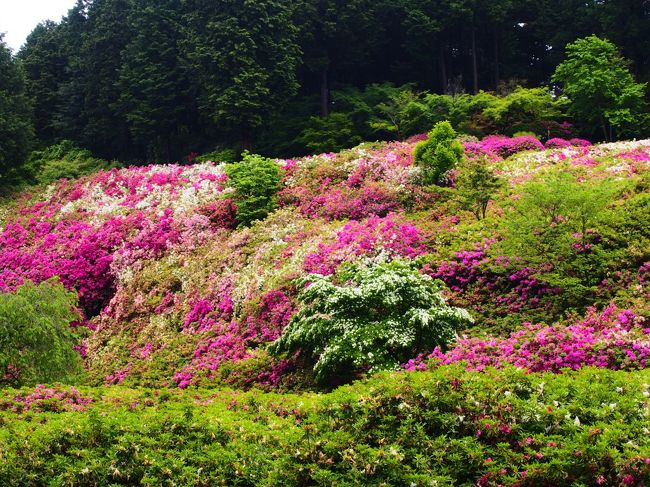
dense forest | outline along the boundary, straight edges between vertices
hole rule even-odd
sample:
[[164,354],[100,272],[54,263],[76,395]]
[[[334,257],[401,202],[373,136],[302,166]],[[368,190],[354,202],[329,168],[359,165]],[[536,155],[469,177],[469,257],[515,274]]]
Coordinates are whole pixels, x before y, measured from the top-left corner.
[[[410,102],[422,101],[427,93],[455,97],[487,91],[505,96],[518,86],[551,89],[557,97],[562,91],[552,80],[553,72],[565,57],[565,45],[593,33],[612,42],[629,62],[630,70],[639,83],[650,79],[650,2],[642,0],[578,1],[540,0],[354,0],[345,2],[326,0],[277,1],[133,0],[80,0],[60,22],[44,22],[35,28],[13,60],[5,47],[1,47],[3,65],[12,64],[13,80],[3,80],[24,119],[16,121],[22,140],[16,142],[13,161],[24,158],[29,150],[68,140],[102,158],[136,163],[186,160],[191,154],[219,150],[222,159],[245,148],[271,156],[301,155],[314,151],[337,150],[365,140],[401,138],[428,130],[437,119],[396,128],[394,112]],[[594,139],[609,139],[597,126],[575,119],[580,135]],[[479,123],[467,124],[467,132],[487,135]],[[449,102],[438,97],[425,100],[428,108]],[[473,117],[468,108],[458,121]],[[451,119],[448,110],[438,118]],[[619,134],[636,137],[643,133]]]

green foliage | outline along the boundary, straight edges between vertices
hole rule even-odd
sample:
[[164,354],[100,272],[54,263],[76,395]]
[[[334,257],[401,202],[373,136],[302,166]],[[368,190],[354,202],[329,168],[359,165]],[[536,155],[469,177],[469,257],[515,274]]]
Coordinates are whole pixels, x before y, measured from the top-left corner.
[[427,107],[421,102],[421,98],[417,93],[413,92],[411,85],[405,85],[395,93],[390,94],[386,99],[377,105],[377,113],[370,122],[370,127],[380,132],[387,132],[394,135],[399,140],[404,139],[407,135],[416,133],[427,115]]
[[270,0],[243,2],[228,1],[215,4],[208,2],[195,2],[198,7],[187,16],[190,22],[189,57],[195,66],[200,89],[199,108],[203,114],[217,124],[225,126],[237,132],[244,147],[248,148],[252,143],[253,131],[259,128],[298,88],[296,72],[300,51],[296,42],[298,29],[291,20],[292,6]]
[[438,122],[428,134],[428,139],[417,144],[414,150],[414,160],[415,164],[421,167],[423,172],[423,180],[425,184],[441,184],[445,182],[448,171],[452,169],[463,159],[464,153],[462,145],[456,138],[456,133],[448,121]]
[[338,151],[343,149],[352,147],[362,142],[362,138],[355,134],[355,129],[351,118],[348,114],[340,113],[332,113],[327,118],[311,117],[307,126],[297,140],[305,147],[314,153],[320,153]]
[[256,392],[139,390],[123,388],[79,388],[79,396],[94,400],[77,412],[66,407],[66,399],[54,399],[27,410],[18,398],[34,392],[28,389],[0,391],[0,484],[7,487],[22,486],[28,478],[33,485],[180,485],[191,486],[224,485],[260,486],[301,485],[478,485],[483,477],[493,485],[514,485],[525,479],[525,485],[624,485],[623,479],[647,486],[650,478],[644,459],[650,457],[650,437],[646,434],[649,371],[625,372],[588,368],[559,375],[533,374],[513,369],[468,372],[457,366],[442,366],[431,372],[382,374],[366,382],[346,386],[328,394],[276,395]]
[[206,162],[208,161],[220,163],[236,163],[240,156],[239,152],[234,149],[230,148],[219,148],[212,151],[202,154],[194,159],[198,162]]
[[32,152],[25,166],[26,176],[30,181],[40,184],[49,184],[63,178],[73,179],[102,170],[108,170],[120,166],[115,162],[110,162],[94,157],[90,151],[76,147],[72,142],[67,140],[41,150]]
[[63,30],[59,24],[51,21],[46,21],[36,26],[27,38],[24,45],[17,55],[24,67],[26,75],[26,89],[28,96],[32,99],[34,116],[34,129],[36,137],[41,143],[53,143],[56,135],[56,118],[53,113],[56,108],[61,106],[63,101],[60,96],[59,86],[66,77],[65,69],[67,58],[64,47]]
[[395,260],[387,263],[378,263],[365,267],[352,267],[347,273],[347,284],[337,285],[331,276],[311,275],[299,280],[298,286],[309,285],[298,296],[304,307],[292,320],[281,336],[270,348],[273,354],[290,353],[300,350],[315,361],[314,370],[317,381],[324,382],[367,368],[371,371],[394,369],[412,357],[438,346],[444,347],[454,336],[456,329],[473,321],[465,310],[447,306],[441,294],[441,283],[420,272],[407,261]]
[[25,75],[21,64],[13,58],[0,33],[0,185],[5,184],[4,180],[10,171],[14,171],[23,164],[32,142],[33,130],[31,115],[31,103],[26,93],[25,80]]
[[80,318],[75,309],[77,298],[75,294],[67,291],[58,281],[49,281],[36,285],[28,281],[13,292],[0,294],[0,383],[7,382],[14,384],[34,384],[40,382],[50,382],[71,379],[81,371],[81,358],[73,348],[78,339],[70,328],[70,324]]
[[554,81],[562,84],[563,94],[571,100],[570,113],[579,121],[589,127],[601,127],[606,141],[623,136],[635,136],[641,133],[642,129],[641,125],[647,117],[647,105],[644,99],[646,84],[636,83],[628,67],[627,61],[619,54],[616,46],[607,40],[592,35],[567,45],[567,59],[558,66],[553,76]]
[[527,183],[523,186],[521,197],[512,203],[511,212],[502,222],[504,239],[498,246],[504,254],[514,260],[519,260],[535,268],[546,268],[545,272],[539,275],[539,279],[562,291],[560,298],[562,307],[581,309],[588,303],[593,303],[598,291],[598,285],[607,277],[608,269],[620,266],[620,250],[615,250],[617,246],[603,241],[600,233],[603,224],[616,215],[610,207],[625,187],[625,182],[610,180],[579,182],[574,176],[564,172],[554,172],[541,180]]
[[235,189],[235,200],[237,207],[237,217],[241,225],[247,226],[256,220],[262,220],[277,207],[277,199],[276,195],[281,185],[281,171],[279,166],[275,161],[253,154],[244,153],[243,160],[238,163],[227,166],[226,170],[231,184]]
[[614,197],[621,190],[621,184],[611,180],[583,182],[577,181],[574,175],[564,172],[554,172],[544,176],[541,180],[528,182],[521,189],[522,195],[512,203],[510,215],[502,221],[505,227],[506,237],[503,245],[510,255],[527,258],[536,263],[549,261],[560,252],[566,253],[574,240],[573,234],[585,235],[593,226],[613,201]]
[[529,89],[517,86],[515,90],[503,97],[494,96],[489,104],[481,114],[490,122],[493,123],[499,133],[514,134],[520,132],[542,133],[544,122],[559,120],[563,118],[568,102],[565,98],[553,98],[548,88],[533,88]]
[[187,148],[191,139],[188,114],[192,114],[193,106],[191,95],[192,88],[188,66],[182,60],[179,40],[182,36],[180,1],[176,0],[137,0],[137,10],[130,11],[129,24],[135,35],[123,50],[119,72],[120,110],[125,116],[134,143],[143,148],[148,160],[159,162],[173,162],[183,148]]
[[463,162],[455,179],[455,186],[457,191],[457,195],[463,208],[472,212],[478,220],[485,219],[488,205],[494,197],[497,191],[503,186],[503,182],[501,178],[495,174],[494,170],[486,158],[476,158],[471,160],[467,160]]

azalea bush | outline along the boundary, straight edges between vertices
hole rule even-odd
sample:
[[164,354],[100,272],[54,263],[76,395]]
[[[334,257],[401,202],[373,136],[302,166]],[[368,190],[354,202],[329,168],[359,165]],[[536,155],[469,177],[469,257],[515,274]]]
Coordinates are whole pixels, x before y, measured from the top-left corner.
[[0,385],[12,384],[16,385],[72,379],[82,371],[81,357],[74,348],[80,340],[69,326],[81,318],[76,308],[77,298],[75,294],[65,290],[61,284],[53,280],[36,285],[28,281],[13,292],[0,293]]
[[300,279],[298,286],[307,286],[298,297],[304,308],[296,314],[280,337],[270,348],[276,354],[300,351],[313,359],[316,379],[322,382],[359,370],[375,371],[395,368],[406,358],[434,344],[445,347],[457,330],[473,321],[465,310],[448,306],[442,296],[440,283],[421,273],[408,261],[396,259],[390,262],[377,262],[368,266],[352,267],[346,270],[343,284],[338,284],[329,276],[314,274]]
[[[467,332],[469,337],[489,335],[500,340],[530,324],[553,327],[570,313],[584,314],[587,308],[615,302],[620,308],[638,311],[645,297],[650,244],[647,192],[650,142],[644,141],[523,151],[504,156],[482,149],[475,153],[467,148],[484,142],[464,137],[468,163],[480,160],[483,169],[504,183],[497,190],[466,195],[465,163],[455,169],[456,189],[418,185],[421,169],[413,163],[413,149],[426,135],[399,142],[365,144],[340,152],[274,162],[281,177],[276,209],[261,220],[238,229],[236,190],[224,164],[210,163],[134,167],[101,171],[73,180],[64,180],[19,196],[0,210],[0,291],[11,292],[28,280],[38,283],[57,276],[65,288],[78,294],[88,330],[83,346],[89,383],[184,388],[206,385],[273,388],[311,387],[314,356],[270,356],[264,349],[278,338],[298,311],[296,279],[314,273],[330,275],[338,287],[346,284],[339,280],[347,265],[399,258],[420,259],[423,272],[446,283],[445,298],[449,305],[469,310],[476,321]],[[509,230],[524,202],[531,207],[532,222],[538,210],[527,195],[530,184],[552,185],[554,174],[563,172],[571,181],[570,194],[612,183],[617,189],[600,209],[588,217],[585,233],[574,216],[551,227],[546,220],[531,230],[533,239],[550,237],[553,230],[563,231],[546,258]],[[484,204],[487,195],[489,209],[479,222],[471,213],[474,204]],[[588,201],[599,201],[610,192],[603,191]]]
[[[545,371],[559,373],[566,369],[577,369],[588,366],[621,370],[645,369],[650,365],[650,326],[645,317],[630,309],[619,309],[613,302],[601,311],[591,308],[584,317],[567,322],[559,322],[553,325],[525,323],[508,337],[462,337],[449,351],[435,350],[428,356],[430,366],[462,362],[471,370],[482,370],[488,367],[501,367],[512,365],[534,372]],[[411,370],[422,370],[426,368],[423,356],[406,363],[405,368]]]

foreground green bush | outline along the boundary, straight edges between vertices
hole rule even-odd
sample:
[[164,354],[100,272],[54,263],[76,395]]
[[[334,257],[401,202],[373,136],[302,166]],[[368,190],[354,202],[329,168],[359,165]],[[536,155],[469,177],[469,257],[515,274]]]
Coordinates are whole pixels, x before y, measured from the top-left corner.
[[77,295],[68,291],[57,281],[48,281],[35,285],[29,281],[12,292],[0,294],[0,384],[31,384],[59,380],[69,380],[81,371],[81,358],[73,348],[78,340],[70,328],[70,324],[79,318],[79,314],[75,310]]
[[518,485],[522,486],[647,485],[650,481],[650,437],[648,430],[650,371],[630,373],[590,369],[554,374],[528,374],[514,369],[467,372],[460,367],[442,367],[432,372],[382,374],[367,382],[341,388],[327,395],[304,394],[299,396],[221,391],[134,391],[123,388],[74,390],[57,395],[86,409],[80,412],[51,401],[36,406],[28,390],[0,392],[0,484],[4,486],[33,485],[268,485]]

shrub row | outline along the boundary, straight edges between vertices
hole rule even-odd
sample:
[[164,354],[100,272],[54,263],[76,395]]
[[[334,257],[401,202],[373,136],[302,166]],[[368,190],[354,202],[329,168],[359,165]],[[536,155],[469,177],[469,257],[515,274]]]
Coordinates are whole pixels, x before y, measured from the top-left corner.
[[75,390],[71,393],[38,391],[38,401],[34,401],[34,390],[4,390],[0,395],[0,484],[5,485],[228,485],[649,485],[650,479],[650,437],[648,429],[650,371],[622,372],[587,368],[562,374],[529,374],[514,368],[468,372],[461,366],[444,366],[430,372],[381,374],[368,381],[340,388],[329,394],[276,395],[251,392],[176,390],[168,392],[120,388]]

